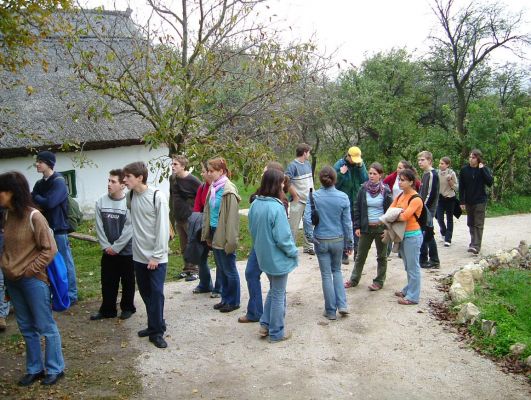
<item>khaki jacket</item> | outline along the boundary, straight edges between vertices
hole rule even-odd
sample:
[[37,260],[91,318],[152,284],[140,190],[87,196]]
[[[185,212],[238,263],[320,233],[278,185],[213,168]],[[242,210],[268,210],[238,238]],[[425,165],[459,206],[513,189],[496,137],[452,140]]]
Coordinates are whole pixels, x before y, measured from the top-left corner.
[[[212,239],[212,248],[224,250],[228,254],[234,253],[237,249],[239,237],[239,203],[241,199],[234,184],[230,181],[227,181],[224,187],[220,208],[217,228]],[[210,187],[206,198],[206,202],[203,214],[203,227],[201,237],[202,241],[210,240]]]

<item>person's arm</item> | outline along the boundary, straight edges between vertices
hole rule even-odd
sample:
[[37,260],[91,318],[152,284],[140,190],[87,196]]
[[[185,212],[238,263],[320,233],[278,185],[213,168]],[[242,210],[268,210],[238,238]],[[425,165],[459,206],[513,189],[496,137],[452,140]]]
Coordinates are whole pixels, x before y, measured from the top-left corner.
[[235,253],[238,245],[239,235],[239,224],[240,220],[239,215],[239,205],[238,200],[236,195],[232,193],[222,197],[222,204],[225,200],[226,204],[225,208],[226,212],[226,228],[225,235],[226,241],[224,249],[227,254],[231,254]]
[[36,203],[43,208],[50,209],[57,207],[61,204],[66,200],[68,195],[68,191],[63,177],[59,176],[53,179],[52,185],[50,189],[46,194],[46,197],[40,194],[36,194],[32,197]]
[[451,178],[449,184],[452,190],[453,189],[456,194],[459,189],[459,186],[456,173],[452,169],[451,174]]
[[288,220],[284,212],[283,207],[276,207],[275,209],[273,226],[271,227],[272,231],[273,240],[278,248],[289,258],[297,258],[298,250],[294,242]]
[[[352,224],[354,230],[359,230],[361,226],[361,217],[362,209],[361,211],[362,196],[366,196],[366,191],[362,189],[360,189],[357,195],[356,201],[354,203],[353,201]],[[359,234],[356,235],[359,236]]]
[[360,184],[362,184],[367,181],[368,181],[368,175],[366,167],[363,161],[362,161],[361,165],[355,167],[357,167],[359,171],[360,180]]
[[57,252],[57,247],[54,239],[47,222],[43,215],[39,212],[35,212],[32,216],[33,230],[34,238],[39,252],[38,256],[31,262],[27,266],[24,272],[24,277],[33,277],[39,274],[45,273],[45,271]]
[[308,240],[310,242],[314,241],[313,240],[313,235],[314,229],[313,225],[311,221],[311,203],[309,199],[308,200],[306,204],[303,216],[303,227],[305,236]]
[[493,184],[493,176],[491,172],[487,167],[483,166],[481,167],[480,165],[480,171],[482,171],[483,176],[485,184],[489,187],[491,187]]
[[350,204],[347,196],[345,195],[343,207],[341,213],[341,221],[343,229],[344,245],[344,250],[350,252],[353,248],[353,230],[351,217]]
[[335,185],[336,189],[341,190],[344,185],[346,182],[345,176],[348,171],[348,166],[347,168],[344,159],[339,159],[334,166],[335,172],[336,170],[337,180]]
[[159,190],[155,197],[155,206],[156,220],[154,230],[156,233],[156,237],[155,244],[151,258],[148,264],[148,269],[156,269],[161,259],[165,257],[168,252],[169,228],[169,209],[167,201],[164,195]]
[[433,168],[430,172],[430,176],[428,189],[427,194],[425,201],[426,206],[431,210],[431,208],[434,202],[438,197],[438,192],[439,186],[438,175]]
[[103,225],[103,221],[101,215],[101,208],[100,199],[97,199],[95,207],[95,221],[96,233],[98,241],[102,250],[106,250],[107,248],[112,247],[106,236]]
[[133,230],[130,212],[127,208],[126,213],[126,219],[120,237],[113,243],[111,247],[114,252],[118,254],[124,249],[132,238]]

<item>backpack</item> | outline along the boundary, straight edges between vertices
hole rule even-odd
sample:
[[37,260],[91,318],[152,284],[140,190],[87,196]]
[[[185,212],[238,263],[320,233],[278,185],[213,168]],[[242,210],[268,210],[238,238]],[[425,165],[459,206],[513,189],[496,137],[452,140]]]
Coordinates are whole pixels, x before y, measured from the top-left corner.
[[[70,228],[68,230],[69,233],[77,231],[79,225],[83,219],[83,214],[80,209],[78,202],[68,193],[67,202],[67,208],[66,217]],[[56,179],[64,179],[64,177],[59,175]]]
[[[129,197],[128,195],[126,203],[128,209],[131,210],[131,204],[134,192],[134,190],[130,190],[129,193]],[[175,236],[175,232],[172,224],[170,220],[169,222],[169,232],[170,230],[169,236],[169,240],[173,240]],[[153,205],[155,209],[156,207],[155,203],[156,197],[156,195],[159,190],[158,189],[154,191],[153,198]]]
[[[59,251],[57,252],[47,268],[47,275],[50,282],[50,288],[52,307],[53,311],[59,312],[67,310],[70,306],[70,300],[68,294],[68,285],[67,268],[63,258]],[[37,212],[37,210],[33,210],[30,214],[29,220],[32,231],[35,232],[32,220],[33,214]],[[53,238],[53,233],[50,228],[50,234]]]
[[[428,227],[428,217],[430,213],[420,195],[416,194],[415,193],[408,201],[408,206],[414,198],[420,198],[421,200],[423,205],[422,210],[420,216],[418,216],[414,213],[415,218],[417,222],[420,226],[421,230],[423,230]],[[403,193],[400,193],[400,194],[397,199],[401,197]]]

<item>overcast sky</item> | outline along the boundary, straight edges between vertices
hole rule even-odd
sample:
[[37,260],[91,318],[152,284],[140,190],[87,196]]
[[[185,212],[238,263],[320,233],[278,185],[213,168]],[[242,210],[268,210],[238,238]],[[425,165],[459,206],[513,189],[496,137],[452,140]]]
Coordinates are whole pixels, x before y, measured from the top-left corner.
[[[366,57],[379,51],[389,50],[394,47],[405,47],[419,57],[428,49],[427,37],[436,26],[436,19],[431,9],[432,0],[273,0],[269,0],[269,12],[285,22],[285,26],[292,28],[287,30],[286,36],[306,40],[313,35],[322,52],[329,54],[335,51],[335,61],[343,63],[343,59],[347,60],[347,64],[359,65]],[[133,16],[138,20],[145,11],[145,0],[79,0],[84,4],[94,7],[103,4],[106,9],[118,9],[125,10],[128,6],[133,9]],[[525,10],[527,22],[531,20],[530,9],[525,0],[504,0],[511,11]],[[498,53],[497,61],[502,62],[506,59],[517,61],[509,53]],[[456,0],[458,6],[469,2],[464,0]],[[527,23],[528,31],[531,31],[531,24]]]

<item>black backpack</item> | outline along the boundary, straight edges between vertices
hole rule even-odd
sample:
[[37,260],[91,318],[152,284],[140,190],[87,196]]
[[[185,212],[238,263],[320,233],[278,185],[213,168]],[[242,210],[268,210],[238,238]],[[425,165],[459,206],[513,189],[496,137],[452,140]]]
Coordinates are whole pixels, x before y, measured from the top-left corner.
[[[426,206],[420,195],[416,194],[415,193],[408,201],[408,206],[414,198],[420,198],[421,200],[423,205],[422,210],[420,216],[417,216],[414,212],[414,215],[418,224],[419,224],[421,229],[423,230],[427,227],[428,223],[428,219],[429,211]],[[398,197],[398,199],[402,196],[402,192]]]

